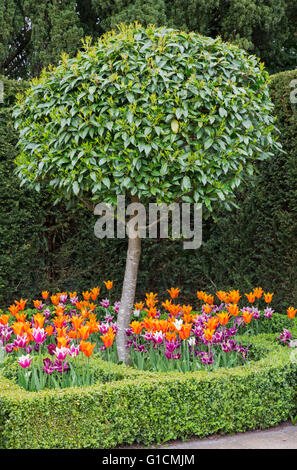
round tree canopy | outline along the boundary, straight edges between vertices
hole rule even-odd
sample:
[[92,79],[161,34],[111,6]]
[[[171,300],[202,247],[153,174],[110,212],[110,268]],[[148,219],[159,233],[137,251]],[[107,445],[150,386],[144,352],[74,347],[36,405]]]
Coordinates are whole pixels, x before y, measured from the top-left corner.
[[252,172],[255,161],[270,156],[272,151],[278,147],[273,132],[272,104],[268,92],[268,75],[263,66],[255,56],[251,56],[236,46],[196,34],[150,26],[145,28],[136,23],[131,25],[119,25],[119,30],[107,33],[93,46],[87,38],[83,49],[74,59],[64,55],[59,66],[43,72],[40,79],[34,79],[25,95],[19,97],[14,114],[19,132],[20,154],[17,159],[17,172],[23,182],[38,189],[43,179],[52,186],[57,197],[63,193],[68,199],[74,194],[95,202],[100,201],[114,202],[119,194],[137,195],[142,203],[152,199],[161,202],[184,201],[202,203],[210,210],[213,201],[220,200],[227,204],[243,177]]

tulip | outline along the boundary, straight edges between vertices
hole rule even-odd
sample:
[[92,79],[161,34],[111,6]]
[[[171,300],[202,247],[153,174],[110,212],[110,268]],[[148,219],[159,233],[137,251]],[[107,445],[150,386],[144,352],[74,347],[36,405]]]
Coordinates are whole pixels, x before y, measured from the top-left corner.
[[104,283],[107,289],[110,290],[113,288],[113,281],[107,280],[109,281],[104,281]]
[[188,338],[189,338],[191,332],[192,324],[184,324],[180,326],[182,327],[181,328],[178,332],[180,339],[185,340]]
[[142,322],[134,321],[128,326],[130,326],[134,334],[140,334],[142,330],[144,325],[143,324]]
[[18,335],[14,342],[14,346],[18,347],[19,348],[23,348],[27,346],[29,342],[29,339],[27,335],[25,334],[24,334],[21,336]]
[[10,315],[8,315],[2,314],[0,317],[0,324],[3,325],[7,325],[7,324],[9,320]]
[[144,302],[138,302],[140,303],[135,303],[135,304],[134,306],[137,311],[142,311],[144,307]]
[[256,298],[259,299],[260,299],[263,293],[263,289],[260,287],[256,288],[255,287],[253,291],[254,293]]
[[110,327],[107,333],[100,337],[104,343],[105,347],[107,348],[112,346],[115,336],[115,334],[112,328]]
[[229,302],[232,303],[237,304],[239,301],[241,297],[239,293],[239,290],[231,290],[228,294],[229,298]]
[[33,337],[35,342],[38,344],[42,344],[46,339],[46,334],[44,329],[42,328],[34,328],[32,334]]
[[105,299],[101,301],[100,304],[101,304],[103,308],[109,308],[110,305],[109,300],[110,299]]
[[80,351],[79,347],[74,347],[76,346],[72,345],[71,346],[69,349],[69,355],[72,357],[77,357],[79,354],[79,349]]
[[168,288],[167,291],[170,295],[172,299],[173,299],[177,298],[180,292],[180,289],[179,288],[175,288],[171,287],[170,291]]
[[268,303],[270,303],[272,300],[272,298],[274,294],[272,293],[266,293],[266,294],[264,293],[265,302]]
[[62,346],[63,347],[59,348],[57,347],[54,352],[55,355],[59,361],[65,360],[69,351],[69,349]]
[[251,313],[253,312],[249,313],[245,311],[242,314],[243,321],[247,324],[250,323],[253,317],[253,313]]
[[289,307],[287,310],[287,314],[290,319],[293,319],[295,316],[297,312],[297,309],[294,309],[294,307]]
[[28,368],[30,366],[32,359],[31,357],[30,359],[29,353],[28,355],[24,355],[19,357],[18,364],[23,368]]
[[255,293],[253,292],[248,293],[250,294],[245,294],[245,295],[250,303],[254,303],[255,301]]

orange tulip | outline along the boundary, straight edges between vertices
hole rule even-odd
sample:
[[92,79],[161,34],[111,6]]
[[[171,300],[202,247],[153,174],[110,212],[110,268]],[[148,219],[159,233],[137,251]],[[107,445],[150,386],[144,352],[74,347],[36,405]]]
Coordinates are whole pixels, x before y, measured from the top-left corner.
[[172,301],[167,299],[166,300],[166,301],[162,303],[162,305],[165,309],[165,310],[169,311],[169,310],[172,305]]
[[90,357],[93,353],[93,351],[96,345],[96,343],[91,344],[91,343],[83,341],[81,341],[80,346],[80,350],[88,357]]
[[21,322],[25,322],[26,320],[27,314],[23,313],[16,313],[15,318],[16,316],[17,321]]
[[239,290],[230,290],[228,294],[229,298],[229,302],[232,303],[237,304],[239,301],[241,297],[239,293]]
[[7,325],[9,320],[10,315],[2,314],[0,317],[0,324],[3,325]]
[[59,303],[59,296],[57,295],[52,295],[50,298],[53,305],[58,305]]
[[204,298],[205,303],[206,303],[212,306],[214,302],[214,296],[210,295],[206,295]]
[[112,346],[115,337],[115,333],[114,333],[112,328],[110,327],[108,331],[105,335],[101,336],[100,337],[104,343],[105,347],[107,348]]
[[183,305],[181,308],[181,310],[185,316],[186,313],[186,315],[190,314],[192,310],[192,306],[189,305],[185,306],[187,305]]
[[42,297],[44,300],[48,299],[49,293],[48,291],[42,291]]
[[72,324],[74,329],[77,330],[80,328],[84,320],[83,317],[79,316],[75,315],[77,316],[73,316],[71,319]]
[[144,302],[138,302],[137,304],[136,302],[134,306],[137,311],[142,311],[144,307]]
[[35,328],[43,328],[44,322],[45,322],[45,318],[43,314],[39,313],[33,315],[35,326]]
[[145,317],[142,322],[145,329],[147,330],[151,330],[153,329],[155,324],[155,320],[153,318],[149,317]]
[[107,289],[110,290],[113,288],[113,281],[107,280],[109,281],[104,281],[104,283]]
[[18,306],[19,310],[19,311],[23,311],[25,308],[26,303],[28,299],[25,300],[21,299],[20,299],[20,301],[16,301],[15,299],[15,304]]
[[77,339],[78,336],[76,331],[71,329],[71,330],[68,331],[68,337],[71,339]]
[[254,293],[256,298],[259,299],[260,299],[263,293],[263,289],[260,287],[256,288],[255,287],[253,291]]
[[96,321],[94,320],[90,320],[86,323],[86,326],[90,327],[89,328],[90,334],[99,332],[99,327]]
[[60,316],[58,317],[54,317],[53,322],[55,324],[56,328],[61,328],[67,319],[68,318],[64,316]]
[[13,316],[17,316],[15,315],[19,312],[19,308],[18,306],[13,304],[14,305],[11,305],[8,309]]
[[64,314],[64,309],[63,305],[57,305],[55,308],[55,314],[58,316],[63,316]]
[[16,335],[22,336],[21,335],[23,334],[24,330],[24,323],[22,322],[16,322],[11,325],[11,326],[15,334]]
[[162,333],[166,333],[168,329],[168,321],[164,319],[161,319],[156,321],[157,325],[157,329],[158,331],[162,331]]
[[297,312],[297,309],[294,309],[294,307],[289,307],[287,310],[287,314],[290,319],[293,319],[295,316]]
[[207,341],[211,341],[214,333],[214,330],[205,329],[203,330],[204,332],[205,338]]
[[57,336],[60,337],[65,337],[67,336],[67,332],[68,328],[66,327],[58,327],[56,328],[57,332]]
[[86,291],[82,292],[82,293],[84,300],[89,300],[91,295],[92,294],[88,291]]
[[205,304],[202,306],[205,313],[208,314],[212,311],[212,305],[206,304]]
[[130,325],[131,328],[134,334],[140,334],[144,326],[142,322],[137,321],[133,321]]
[[173,332],[168,331],[165,336],[166,340],[169,341],[175,341],[176,339],[176,334],[177,333]]
[[41,300],[33,300],[34,307],[37,309],[41,306],[42,302]]
[[87,308],[82,308],[81,311],[81,315],[84,319],[88,318],[89,314],[89,310],[88,312]]
[[147,309],[144,309],[147,313],[149,317],[153,318],[156,317],[157,313],[157,308],[155,307],[150,307],[149,309],[145,308]]
[[96,288],[91,289],[91,298],[94,302],[98,296],[100,292],[100,288],[98,287],[94,287]]
[[153,294],[155,293],[149,292],[151,293],[146,293],[146,298],[145,300],[146,304],[149,308],[151,307],[155,307],[156,303],[158,303],[158,300],[156,299],[157,295],[157,293]]
[[230,303],[232,304],[230,304],[226,307],[228,311],[231,315],[236,316],[234,317],[238,316],[239,312],[240,312],[238,307],[236,303],[234,304]]
[[173,299],[177,298],[180,292],[180,289],[179,288],[175,288],[171,287],[170,291],[168,288],[167,291],[170,295],[172,299]]
[[207,329],[211,330],[215,330],[219,322],[219,318],[215,317],[211,317],[207,322],[204,322],[204,326],[205,325]]
[[199,300],[203,300],[204,302],[204,299],[206,295],[207,294],[203,291],[197,291],[197,296]]
[[94,303],[89,303],[88,306],[89,310],[93,312],[97,306],[98,305],[92,304]]
[[69,340],[70,342],[69,338],[68,338],[64,336],[57,336],[57,344],[58,348],[65,347],[66,349],[69,345]]
[[71,292],[73,293],[69,292],[69,297],[72,298],[77,297],[77,292]]
[[223,302],[228,303],[229,301],[229,297],[227,292],[223,291],[217,291],[216,294],[220,301]]
[[83,340],[89,339],[88,338],[90,334],[90,331],[88,326],[87,325],[83,325],[78,329],[79,337]]
[[53,333],[54,329],[52,325],[48,325],[45,329],[45,331],[47,335],[47,336],[51,336]]
[[245,293],[245,295],[250,303],[254,303],[255,301],[255,297],[256,297],[254,292],[250,292],[249,294]]
[[184,313],[182,317],[182,319],[183,319],[185,323],[189,323],[193,322],[194,315],[190,313]]
[[251,322],[253,316],[253,312],[250,313],[245,311],[243,312],[242,313],[242,317],[245,323],[247,323],[247,324]]
[[178,333],[180,337],[182,340],[186,340],[190,335],[192,327],[192,324],[185,324],[183,323],[180,330],[178,330]]
[[266,294],[264,293],[265,302],[268,303],[270,303],[272,300],[272,298],[274,294],[272,293],[266,293]]
[[177,305],[173,304],[169,307],[169,311],[171,315],[175,317],[179,314],[181,310],[181,307],[178,303]]
[[230,314],[226,312],[221,312],[217,314],[217,318],[218,318],[221,325],[226,325],[228,322],[230,318]]

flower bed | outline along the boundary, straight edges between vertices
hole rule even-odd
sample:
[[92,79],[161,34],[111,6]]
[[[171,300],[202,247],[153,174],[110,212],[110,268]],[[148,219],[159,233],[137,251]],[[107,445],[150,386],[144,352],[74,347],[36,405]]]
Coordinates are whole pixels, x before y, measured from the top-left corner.
[[130,444],[137,442],[148,445],[154,442],[160,443],[173,439],[195,436],[202,437],[215,433],[239,432],[251,429],[270,427],[288,419],[296,410],[297,364],[290,360],[290,349],[274,343],[274,333],[247,339],[262,351],[263,358],[244,367],[226,368],[217,369],[211,372],[201,371],[186,373],[173,372],[167,373],[141,371],[122,365],[111,364],[95,358],[98,375],[109,376],[109,381],[105,383],[97,383],[88,387],[76,387],[57,390],[45,390],[37,392],[27,392],[0,374],[0,442],[2,448],[109,448],[122,444]]
[[[182,372],[202,370],[210,371],[220,367],[235,367],[249,362],[253,356],[248,344],[244,347],[237,336],[250,335],[272,331],[273,309],[269,307],[273,294],[264,292],[260,287],[245,296],[251,305],[238,306],[242,296],[235,290],[228,292],[218,291],[216,295],[219,302],[215,305],[213,296],[201,291],[197,291],[198,305],[194,312],[192,306],[176,303],[180,290],[172,287],[168,292],[170,296],[158,307],[157,294],[147,293],[145,301],[136,303],[134,313],[137,318],[132,321],[126,332],[132,365],[138,369],[165,372],[176,370]],[[117,332],[116,316],[119,306],[119,301],[111,305],[109,299],[103,299],[99,306],[95,303],[101,290],[97,287],[82,293],[83,300],[78,298],[77,293],[58,293],[50,296],[47,291],[42,292],[42,300],[33,300],[35,310],[25,310],[27,301],[22,299],[9,307],[9,313],[0,315],[0,344],[2,357],[10,356],[18,365],[17,384],[29,391],[37,391],[45,389],[93,385],[97,380],[91,357],[94,352],[107,360],[117,362],[117,353],[114,340]],[[287,311],[290,322],[295,316],[296,310],[292,306]],[[106,288],[109,292],[113,286],[113,281],[105,281]],[[288,341],[290,333],[285,333],[282,341]]]
[[[217,293],[220,303],[215,306],[213,297],[201,292],[197,293],[200,304],[194,309],[177,303],[177,290],[169,290],[170,298],[161,303],[163,308],[156,308],[157,300],[156,294],[148,294],[145,303],[138,302],[127,335],[133,367],[111,363],[116,360],[115,344],[117,303],[112,305],[108,299],[102,300],[99,305],[93,303],[100,293],[97,288],[83,294],[83,300],[79,300],[76,294],[59,293],[53,297],[44,291],[42,301],[34,301],[34,309],[25,309],[27,302],[20,300],[9,307],[9,313],[0,314],[2,357],[0,361],[0,448],[106,448],[136,442],[146,444],[193,436],[201,437],[217,432],[225,433],[272,426],[287,419],[296,412],[297,361],[288,345],[297,335],[296,310],[289,307],[287,316],[274,313],[268,305],[272,297],[261,299],[262,305],[255,306],[253,299],[248,293],[250,306],[239,306],[239,292]],[[169,355],[168,342],[174,342],[179,346]],[[201,360],[201,352],[213,358],[212,362]],[[225,361],[220,360],[222,353],[226,354]],[[113,284],[107,284],[110,292]]]

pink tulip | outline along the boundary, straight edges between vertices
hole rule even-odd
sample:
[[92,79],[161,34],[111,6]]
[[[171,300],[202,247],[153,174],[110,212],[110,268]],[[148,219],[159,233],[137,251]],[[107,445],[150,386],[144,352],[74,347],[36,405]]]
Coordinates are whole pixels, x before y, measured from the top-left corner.
[[58,348],[58,346],[54,352],[54,353],[58,360],[65,360],[66,357],[69,352],[69,349],[64,347]]
[[69,355],[72,357],[77,357],[79,353],[80,350],[79,347],[76,347],[73,345],[72,344],[69,350]]
[[37,344],[41,344],[45,341],[46,337],[46,334],[43,328],[34,328],[32,333],[34,340]]
[[28,368],[30,366],[32,359],[31,357],[30,359],[29,353],[28,355],[24,355],[19,357],[18,365],[19,363],[20,365],[20,366],[24,368]]

